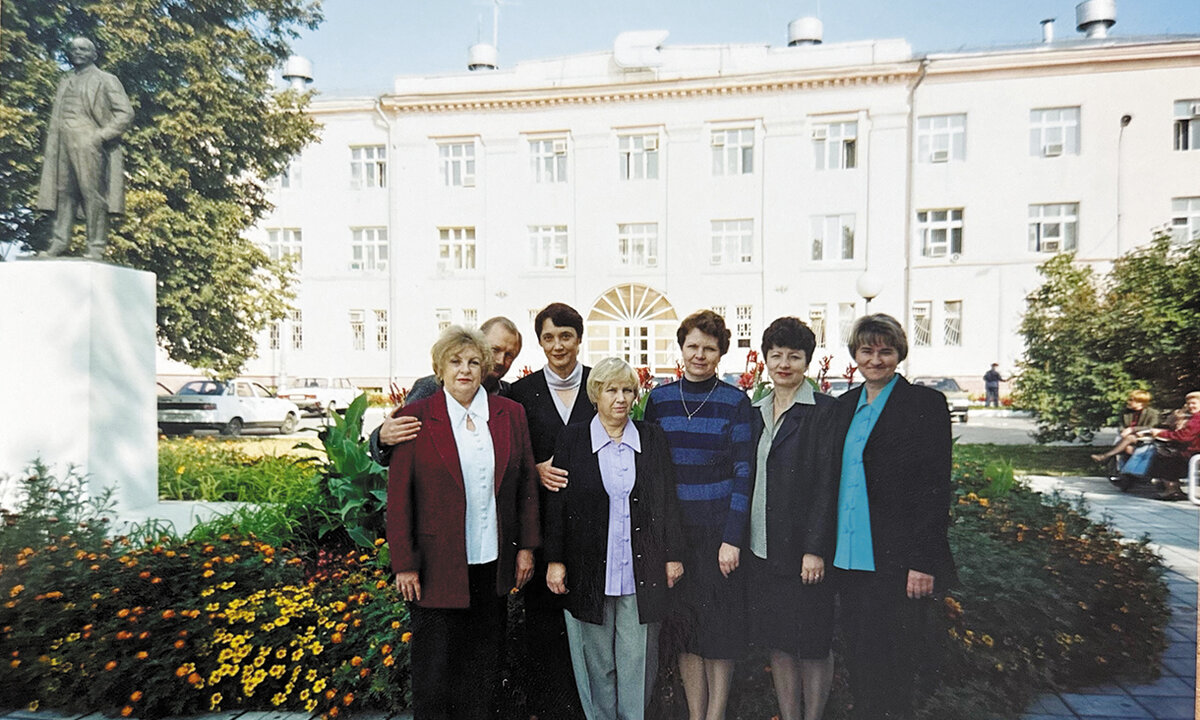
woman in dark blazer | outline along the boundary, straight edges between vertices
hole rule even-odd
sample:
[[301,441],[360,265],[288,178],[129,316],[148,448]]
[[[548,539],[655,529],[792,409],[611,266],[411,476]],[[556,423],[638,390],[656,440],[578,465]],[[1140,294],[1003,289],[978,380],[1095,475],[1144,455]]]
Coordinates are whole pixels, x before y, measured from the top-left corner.
[[762,356],[774,388],[755,404],[751,425],[755,456],[751,477],[754,483],[751,497],[749,551],[746,558],[750,642],[771,651],[771,673],[782,720],[821,719],[834,676],[832,649],[834,598],[829,582],[825,582],[826,563],[832,558],[836,492],[830,461],[829,425],[834,398],[816,392],[805,376],[816,344],[814,333],[795,317],[781,317],[772,322],[762,335]]
[[415,720],[467,719],[486,720],[495,712],[507,592],[526,584],[533,572],[533,549],[539,546],[537,479],[524,411],[518,403],[489,394],[480,387],[492,361],[491,349],[480,332],[452,326],[442,333],[432,350],[434,370],[442,382],[443,390],[402,410],[421,421],[423,429],[413,441],[396,446],[389,466],[387,536],[397,589],[408,603],[412,623],[411,670]]
[[841,396],[835,405],[833,459],[839,490],[834,561],[855,718],[907,718],[911,714],[918,660],[927,665],[931,653],[916,650],[927,641],[932,594],[954,582],[955,573],[947,538],[951,492],[952,439],[946,397],[934,389],[911,385],[895,371],[907,353],[907,341],[900,323],[886,314],[861,317],[853,326],[848,344],[865,384]]
[[555,465],[569,471],[569,485],[547,498],[545,555],[547,560],[547,585],[551,591],[566,598],[566,624],[573,657],[583,659],[573,667],[588,720],[639,720],[644,717],[657,669],[658,625],[668,612],[668,590],[682,574],[682,537],[675,492],[674,473],[665,436],[660,428],[628,418],[638,393],[637,375],[623,359],[606,358],[593,367],[586,390],[598,413],[590,422],[569,425],[562,431],[554,457]]

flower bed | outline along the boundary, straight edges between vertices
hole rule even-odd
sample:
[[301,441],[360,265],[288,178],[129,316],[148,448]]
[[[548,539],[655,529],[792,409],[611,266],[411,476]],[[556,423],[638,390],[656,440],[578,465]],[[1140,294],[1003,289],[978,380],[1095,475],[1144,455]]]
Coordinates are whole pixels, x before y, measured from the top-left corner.
[[[19,515],[8,516],[0,541],[0,657],[5,664],[0,706],[36,705],[146,717],[225,710],[282,709],[334,716],[361,707],[393,712],[408,708],[407,615],[374,548],[351,548],[343,534],[339,551],[305,541],[268,543],[234,530],[216,535],[212,525],[200,528],[199,541],[167,538],[104,539],[103,508],[82,501],[70,478],[59,482],[35,471],[26,482],[29,495]],[[1039,692],[1125,678],[1145,680],[1156,676],[1167,614],[1161,564],[1144,542],[1126,540],[1104,525],[1090,522],[1076,506],[1050,501],[1011,482],[1010,464],[959,459],[955,467],[957,486],[951,538],[962,581],[943,602],[934,642],[921,657],[941,660],[922,679],[932,693],[919,712],[926,718],[1016,717]],[[765,658],[755,654],[738,666],[730,717],[765,720],[776,713]],[[669,663],[663,663],[656,705],[663,717],[686,717],[682,695]],[[845,718],[848,701],[840,668],[827,718]]]

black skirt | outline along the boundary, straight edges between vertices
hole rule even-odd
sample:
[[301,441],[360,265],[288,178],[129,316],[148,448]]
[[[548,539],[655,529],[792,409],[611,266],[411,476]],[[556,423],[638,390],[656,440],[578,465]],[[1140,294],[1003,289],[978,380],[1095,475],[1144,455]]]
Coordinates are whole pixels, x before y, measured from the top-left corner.
[[747,571],[748,629],[750,642],[757,646],[786,652],[800,659],[823,659],[828,656],[832,645],[834,622],[834,594],[827,567],[825,579],[820,583],[805,585],[799,575],[784,575],[773,573],[768,563],[747,550],[742,553],[741,566]]
[[[717,555],[722,541],[718,530],[697,526],[684,526],[685,545],[684,574],[673,590],[672,611],[663,629],[665,650],[669,653],[685,652],[709,659],[738,659],[744,654],[746,642],[744,568],[740,567],[727,578],[720,572]],[[743,563],[748,551],[743,550],[740,557]]]

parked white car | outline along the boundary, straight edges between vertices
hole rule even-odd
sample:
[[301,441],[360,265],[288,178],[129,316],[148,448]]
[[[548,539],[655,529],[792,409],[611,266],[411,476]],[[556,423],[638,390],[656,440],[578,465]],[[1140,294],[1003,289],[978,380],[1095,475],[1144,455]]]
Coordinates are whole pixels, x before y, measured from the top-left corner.
[[964,424],[968,422],[970,400],[967,391],[963,390],[953,378],[925,376],[913,378],[912,384],[930,387],[940,391],[946,396],[948,409],[952,420],[957,419]]
[[264,386],[245,379],[236,379],[229,381],[199,380],[186,383],[174,395],[158,397],[158,426],[164,434],[186,433],[199,429],[215,429],[226,435],[237,436],[245,429],[256,428],[272,428],[283,434],[289,434],[297,428],[301,412],[294,402],[273,396]]
[[286,386],[279,390],[278,395],[293,402],[306,412],[317,414],[323,414],[343,410],[362,393],[348,378],[328,377],[300,377],[293,380]]

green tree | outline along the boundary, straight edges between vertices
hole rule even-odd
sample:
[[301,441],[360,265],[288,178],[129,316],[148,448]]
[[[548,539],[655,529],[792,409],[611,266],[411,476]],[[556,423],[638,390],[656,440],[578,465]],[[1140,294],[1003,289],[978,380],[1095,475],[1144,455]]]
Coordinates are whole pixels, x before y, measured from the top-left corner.
[[1159,407],[1178,407],[1185,393],[1200,386],[1200,288],[1195,281],[1200,271],[1200,241],[1174,243],[1166,233],[1158,233],[1150,244],[1117,259],[1108,275],[1098,276],[1091,266],[1076,264],[1072,255],[1057,255],[1038,269],[1046,282],[1027,298],[1027,309],[1020,328],[1027,347],[1015,385],[1016,401],[1037,413],[1038,440],[1091,440],[1096,430],[1110,424],[1122,408],[1131,389],[1150,389]]
[[45,132],[56,85],[62,74],[61,50],[70,36],[85,35],[97,42],[101,67],[120,78],[136,110],[133,128],[126,134],[127,214],[110,232],[109,256],[116,262],[157,274],[158,340],[172,358],[221,375],[235,374],[256,351],[255,334],[284,315],[291,297],[289,263],[270,260],[245,234],[269,209],[263,180],[279,174],[303,146],[315,138],[315,123],[304,111],[308,96],[294,91],[272,92],[269,73],[290,54],[289,43],[302,28],[314,28],[321,19],[318,0],[76,0],[72,1],[6,0],[0,4],[0,229],[9,247],[42,248],[49,228],[45,217],[33,210]]

